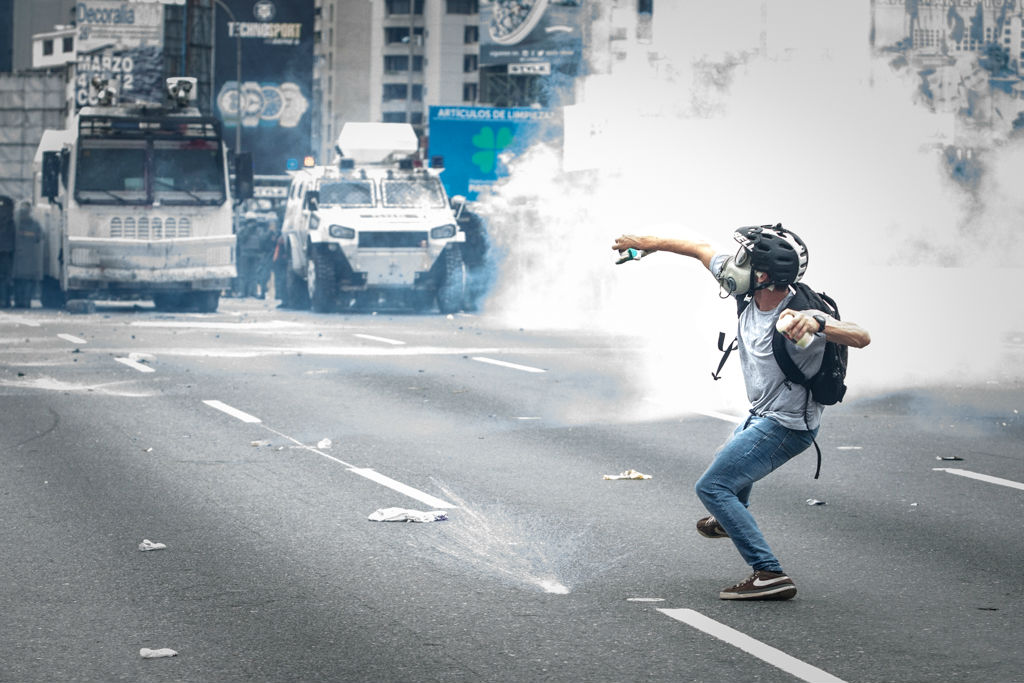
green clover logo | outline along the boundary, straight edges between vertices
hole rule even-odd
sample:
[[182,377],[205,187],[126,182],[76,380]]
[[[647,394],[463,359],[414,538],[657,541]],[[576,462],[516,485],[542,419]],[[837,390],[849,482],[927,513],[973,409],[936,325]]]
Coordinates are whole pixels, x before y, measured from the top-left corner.
[[489,174],[494,171],[497,161],[498,153],[509,146],[513,138],[510,128],[506,127],[499,128],[496,135],[493,128],[485,125],[471,140],[474,146],[479,150],[472,155],[471,160],[473,164],[479,168],[482,173]]

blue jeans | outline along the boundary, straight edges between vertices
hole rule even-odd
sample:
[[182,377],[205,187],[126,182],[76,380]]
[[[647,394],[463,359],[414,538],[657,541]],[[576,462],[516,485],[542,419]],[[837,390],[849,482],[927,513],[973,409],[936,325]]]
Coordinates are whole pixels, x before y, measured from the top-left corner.
[[806,449],[812,442],[818,430],[806,431],[792,430],[771,419],[752,415],[734,431],[733,435],[718,451],[713,462],[695,485],[696,493],[707,509],[727,532],[744,560],[755,570],[782,572],[781,565],[770,549],[748,508],[752,485]]

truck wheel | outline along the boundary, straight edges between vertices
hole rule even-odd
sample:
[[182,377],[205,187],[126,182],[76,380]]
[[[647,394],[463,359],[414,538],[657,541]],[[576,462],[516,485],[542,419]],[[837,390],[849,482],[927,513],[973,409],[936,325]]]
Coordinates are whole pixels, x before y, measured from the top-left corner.
[[41,283],[41,303],[44,308],[55,309],[63,308],[66,302],[65,293],[61,290],[59,282],[54,277],[44,277]]
[[287,303],[288,307],[300,310],[304,310],[308,309],[310,304],[306,282],[301,279],[294,271],[288,270],[286,277],[286,289]]
[[153,295],[154,306],[157,311],[166,312],[176,312],[182,310],[183,306],[183,296],[178,293],[160,293]]
[[461,253],[458,249],[447,248],[441,256],[444,260],[442,276],[437,295],[439,312],[443,314],[455,313],[461,308],[465,291],[465,268]]
[[314,253],[308,261],[307,268],[307,280],[309,297],[312,308],[315,312],[328,312],[332,310],[335,300],[336,281],[333,264],[326,254]]
[[197,311],[203,313],[212,313],[216,312],[219,304],[220,291],[199,291],[192,294],[193,300],[193,304]]

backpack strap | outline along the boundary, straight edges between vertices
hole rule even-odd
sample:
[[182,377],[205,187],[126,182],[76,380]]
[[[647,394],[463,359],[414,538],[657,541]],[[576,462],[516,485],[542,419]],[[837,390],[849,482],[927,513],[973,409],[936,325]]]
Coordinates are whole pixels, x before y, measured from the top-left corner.
[[[734,338],[731,344],[726,348],[725,343],[726,334],[720,331],[718,343],[718,348],[723,354],[716,371],[712,373],[712,378],[716,381],[720,379],[722,370],[731,352],[738,349],[738,336]],[[749,296],[736,296],[737,310],[737,318],[752,300]]]
[[785,337],[776,330],[773,332],[772,341],[773,356],[788,381],[809,389],[810,378],[806,377],[800,370],[791,356],[786,346]]
[[712,373],[712,378],[716,381],[720,379],[720,374],[731,352],[738,349],[738,337],[734,338],[732,342],[726,347],[725,342],[726,334],[720,331],[719,335],[718,346],[719,350],[723,352],[723,355],[719,363],[716,371]]
[[[789,382],[801,386],[805,392],[804,419],[806,424],[811,392],[810,386],[811,378],[806,377],[799,369],[787,350],[784,336],[775,330],[772,340],[773,356]],[[812,441],[815,448],[817,460],[814,480],[819,478],[822,459],[820,449],[815,437]]]

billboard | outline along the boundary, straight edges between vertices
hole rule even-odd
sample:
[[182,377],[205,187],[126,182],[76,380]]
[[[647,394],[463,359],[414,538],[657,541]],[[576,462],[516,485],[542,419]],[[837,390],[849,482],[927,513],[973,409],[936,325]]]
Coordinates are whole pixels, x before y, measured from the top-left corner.
[[[312,154],[312,102],[314,0],[222,0],[231,13],[223,11],[222,2],[215,3],[215,112],[223,123],[225,137],[233,147],[239,129],[240,151],[252,152],[256,174],[275,175],[300,166],[304,156]],[[239,88],[237,51],[241,50],[241,84]]]
[[481,24],[480,31],[480,62],[481,66],[508,65],[510,73],[533,74],[543,75],[549,73],[552,67],[580,63],[582,59],[582,0],[535,0],[529,3],[518,0],[481,0],[479,4]]
[[562,122],[557,110],[529,108],[453,107],[431,106],[429,113],[429,156],[443,156],[445,169],[441,178],[449,195],[464,195],[471,201],[508,173],[507,164],[510,159],[524,151],[536,142],[561,142]]
[[75,82],[75,108],[96,104],[96,91],[90,92],[89,84],[94,77],[104,78],[116,91],[121,102],[143,101],[161,103],[165,100],[163,66],[164,6],[158,2],[137,2],[127,3],[120,0],[79,0],[74,7],[75,24],[77,28],[76,47],[78,53]]

